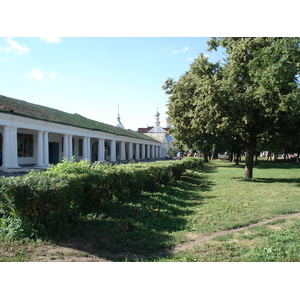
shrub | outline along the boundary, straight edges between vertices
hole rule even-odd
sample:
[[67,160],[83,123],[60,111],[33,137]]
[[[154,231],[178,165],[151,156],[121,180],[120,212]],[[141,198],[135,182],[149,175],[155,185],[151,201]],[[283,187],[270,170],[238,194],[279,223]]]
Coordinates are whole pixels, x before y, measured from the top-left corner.
[[83,196],[83,186],[73,175],[51,177],[46,173],[32,172],[22,177],[14,177],[6,178],[5,184],[2,183],[0,194],[1,208],[5,216],[15,216],[20,219],[23,223],[45,236],[52,236],[59,235],[62,231],[66,231],[68,226],[78,221],[81,207],[80,200]]
[[63,158],[62,162],[55,165],[53,165],[49,168],[47,172],[51,174],[56,174],[60,173],[69,174],[85,174],[89,172],[90,170],[90,165],[89,161],[84,159],[79,161],[80,162],[76,162],[73,156],[72,160],[69,161],[65,158]]
[[163,162],[130,164],[124,165],[96,164],[92,167],[86,159],[79,162],[65,160],[45,172],[38,172],[34,171],[22,177],[0,178],[0,217],[9,218],[13,217],[21,221],[17,225],[27,227],[26,232],[35,232],[40,236],[51,237],[65,235],[72,226],[77,224],[83,215],[98,212],[105,206],[110,205],[111,201],[121,200],[123,196],[140,193],[142,191],[153,191],[160,184],[166,184],[175,179],[179,178],[186,169],[199,168],[202,164],[202,160],[193,158],[185,158],[184,160]]

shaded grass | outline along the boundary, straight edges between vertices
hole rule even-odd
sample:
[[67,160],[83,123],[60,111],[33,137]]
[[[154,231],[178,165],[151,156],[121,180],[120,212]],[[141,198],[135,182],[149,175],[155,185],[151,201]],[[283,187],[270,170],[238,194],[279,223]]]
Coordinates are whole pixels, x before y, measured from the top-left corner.
[[201,206],[203,200],[198,193],[198,186],[201,181],[201,173],[197,172],[189,172],[180,180],[175,184],[168,185],[160,187],[157,192],[144,192],[140,195],[135,197],[128,197],[116,202],[104,209],[100,215],[89,216],[85,221],[81,230],[77,236],[89,242],[87,247],[81,245],[82,249],[96,255],[100,252],[108,252],[112,254],[123,253],[124,259],[126,259],[126,252],[150,255],[164,249],[170,249],[174,242],[180,241],[171,235],[176,232],[185,232],[187,225],[187,217],[195,212],[195,207]]

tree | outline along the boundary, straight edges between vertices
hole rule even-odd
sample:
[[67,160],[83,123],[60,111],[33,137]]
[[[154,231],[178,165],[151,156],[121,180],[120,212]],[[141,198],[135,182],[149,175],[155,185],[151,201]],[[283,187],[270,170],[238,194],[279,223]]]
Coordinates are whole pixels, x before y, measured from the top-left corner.
[[259,100],[254,97],[255,92],[259,85],[251,77],[249,64],[255,56],[256,51],[265,45],[265,39],[260,40],[249,38],[221,38],[219,39],[212,39],[210,45],[215,48],[218,45],[224,47],[228,56],[227,61],[223,69],[223,78],[222,82],[223,102],[219,106],[219,110],[227,122],[221,125],[226,127],[230,126],[234,135],[241,141],[246,151],[246,164],[244,178],[249,179],[253,177],[253,159],[258,136],[264,129],[265,121],[262,112],[263,108]]
[[205,162],[208,160],[208,154],[217,142],[217,118],[211,116],[215,114],[213,103],[218,95],[218,88],[220,72],[218,63],[214,64],[209,62],[207,57],[202,54],[190,65],[190,70],[180,77],[177,83],[172,79],[168,78],[162,88],[170,95],[168,105],[168,114],[170,117],[173,125],[172,132],[177,143],[181,145],[184,144],[191,148],[196,148],[204,153]]
[[210,63],[202,53],[191,66],[189,71],[181,77],[178,82],[168,79],[163,88],[169,93],[168,112],[174,126],[174,132],[175,138],[186,144],[195,145],[199,149],[206,151],[222,137],[227,139],[229,144],[235,139],[246,151],[246,162],[244,178],[249,179],[253,177],[253,160],[256,146],[258,141],[269,134],[280,133],[289,124],[296,124],[300,118],[299,101],[300,97],[298,84],[300,55],[299,46],[299,38],[213,38],[208,42],[210,51],[215,50],[219,47],[224,47],[227,55],[224,65]]
[[292,122],[299,119],[299,90],[298,86],[299,66],[299,38],[220,38],[210,40],[210,49],[214,49],[218,46],[224,47],[228,56],[227,62],[224,67],[223,72],[223,91],[227,100],[230,105],[226,108],[222,107],[222,111],[225,117],[228,117],[228,122],[235,126],[235,133],[242,142],[246,150],[246,164],[244,178],[249,179],[253,177],[253,159],[257,142],[264,134],[280,130]]

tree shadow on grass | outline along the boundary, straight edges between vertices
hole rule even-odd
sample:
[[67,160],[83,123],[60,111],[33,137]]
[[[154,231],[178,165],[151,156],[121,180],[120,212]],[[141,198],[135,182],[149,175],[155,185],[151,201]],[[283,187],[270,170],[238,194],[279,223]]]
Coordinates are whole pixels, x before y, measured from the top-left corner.
[[222,168],[234,168],[241,169],[245,168],[245,164],[241,163],[237,165],[237,164],[232,163],[228,162],[228,164],[224,164],[217,167]]
[[295,183],[299,185],[300,185],[300,177],[298,178],[255,178],[251,180],[252,182],[263,183]]
[[167,255],[173,246],[172,233],[185,230],[187,223],[186,217],[194,213],[193,208],[202,205],[204,199],[198,191],[210,189],[212,183],[205,181],[205,177],[196,172],[190,172],[186,172],[182,178],[175,183],[159,187],[156,192],[144,192],[140,195],[123,197],[123,199],[116,201],[105,207],[97,214],[92,215],[83,222],[82,227],[79,232],[68,241],[55,242],[59,245],[77,249],[103,258],[104,257],[114,261],[137,260],[158,256]]
[[[253,164],[254,169],[300,169],[300,164],[295,162],[274,161],[258,160],[258,162]],[[238,168],[242,169],[245,168],[245,161],[242,161],[237,165],[234,163],[228,161],[224,161],[224,163],[215,166],[222,168]]]
[[300,164],[295,162],[291,162],[277,161],[259,161],[259,163],[254,166],[255,168],[260,169],[300,169]]

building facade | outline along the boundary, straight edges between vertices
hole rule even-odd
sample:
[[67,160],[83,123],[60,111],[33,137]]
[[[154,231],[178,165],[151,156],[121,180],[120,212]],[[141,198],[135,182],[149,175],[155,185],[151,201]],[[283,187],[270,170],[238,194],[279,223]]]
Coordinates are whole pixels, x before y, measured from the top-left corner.
[[87,159],[92,163],[96,161],[105,162],[112,162],[132,160],[158,159],[164,157],[161,143],[147,135],[88,119],[78,114],[71,114],[50,108],[11,98],[0,95],[0,170],[7,172],[19,171],[25,168],[46,168],[51,164],[55,164],[61,162],[64,157],[69,160],[73,158],[77,161],[83,159]]
[[160,115],[158,111],[158,109],[156,113],[154,116],[154,126],[143,128],[138,128],[138,132],[149,136],[153,138],[161,143],[162,153],[163,157],[170,153],[169,152],[169,151],[171,147],[173,138],[172,137],[169,133],[170,129],[171,129],[171,125],[168,118],[166,120],[166,125],[164,128],[160,126]]

